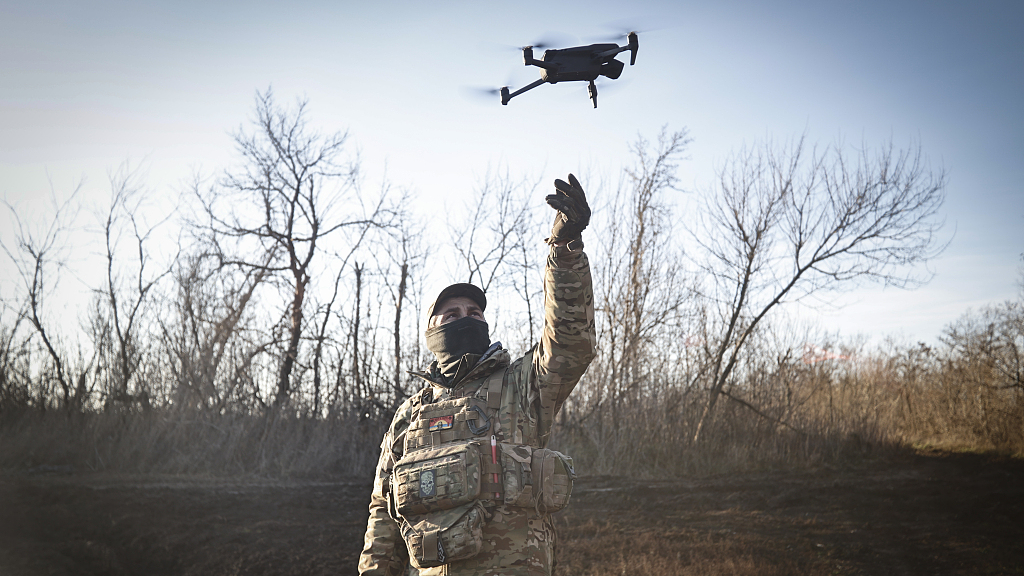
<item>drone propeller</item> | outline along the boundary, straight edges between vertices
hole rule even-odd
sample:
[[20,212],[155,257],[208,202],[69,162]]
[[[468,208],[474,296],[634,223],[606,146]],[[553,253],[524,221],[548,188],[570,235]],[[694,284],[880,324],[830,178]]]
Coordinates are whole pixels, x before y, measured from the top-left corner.
[[537,76],[522,67],[511,67],[505,77],[503,84],[475,85],[463,85],[459,88],[464,97],[482,102],[485,100],[492,103],[497,100],[501,92],[501,87],[507,87],[513,90],[526,84]]
[[650,19],[641,19],[646,21],[644,22],[623,19],[606,23],[600,26],[611,32],[589,38],[590,41],[599,42],[619,42],[628,38],[630,33],[642,34],[659,31],[676,26],[671,25],[666,26],[664,22],[658,21],[660,25],[655,26],[651,25]]
[[493,103],[499,96],[503,89],[508,90],[509,87],[521,85],[525,83],[514,78],[519,74],[510,74],[504,85],[500,87],[488,86],[462,86],[460,90],[464,96],[479,101],[487,101]]
[[492,98],[500,93],[500,88],[491,88],[471,86],[465,86],[461,88],[463,92],[470,96],[481,98]]
[[532,48],[543,50],[548,49],[571,45],[577,43],[578,39],[571,35],[565,33],[555,32],[546,32],[539,38],[529,45],[521,47],[521,49]]

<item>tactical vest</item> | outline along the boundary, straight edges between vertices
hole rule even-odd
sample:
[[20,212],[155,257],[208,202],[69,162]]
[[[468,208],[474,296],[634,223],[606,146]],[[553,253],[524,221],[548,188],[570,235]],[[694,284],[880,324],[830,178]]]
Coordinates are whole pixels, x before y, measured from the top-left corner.
[[463,396],[434,401],[432,387],[428,386],[413,398],[409,428],[405,435],[403,456],[394,466],[390,483],[391,514],[399,524],[414,566],[421,568],[438,566],[477,555],[483,544],[483,526],[495,506],[504,505],[531,508],[541,513],[550,513],[564,508],[568,503],[575,475],[571,457],[539,446],[538,421],[525,385],[531,357],[529,353],[522,359],[485,377],[462,386],[457,392]]

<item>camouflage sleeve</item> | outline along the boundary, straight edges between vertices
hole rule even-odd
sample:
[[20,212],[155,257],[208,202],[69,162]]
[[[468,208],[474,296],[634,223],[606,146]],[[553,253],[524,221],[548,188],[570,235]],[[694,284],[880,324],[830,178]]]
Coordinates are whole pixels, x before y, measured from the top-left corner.
[[541,444],[546,445],[553,419],[596,355],[596,339],[594,319],[594,302],[591,276],[588,258],[582,250],[571,250],[566,246],[552,245],[544,276],[544,326],[537,352],[533,359],[533,382],[539,395]]
[[389,509],[389,481],[394,464],[401,455],[402,437],[407,426],[407,402],[398,410],[390,428],[382,440],[380,457],[377,466],[369,508],[369,517],[364,538],[364,547],[359,559],[358,569],[360,575],[377,576],[397,576],[405,574],[408,567],[408,554],[397,523],[391,516]]

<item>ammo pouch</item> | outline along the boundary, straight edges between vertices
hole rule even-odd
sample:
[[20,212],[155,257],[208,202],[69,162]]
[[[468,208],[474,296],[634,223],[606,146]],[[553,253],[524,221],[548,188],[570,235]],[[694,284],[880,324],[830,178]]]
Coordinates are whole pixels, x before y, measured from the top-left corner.
[[421,516],[404,517],[401,523],[401,531],[414,568],[426,568],[439,566],[455,561],[470,558],[480,552],[483,544],[482,527],[484,520],[483,504],[478,501],[473,503]]
[[489,453],[485,461],[481,458],[482,450],[479,441],[462,441],[443,445],[437,448],[418,450],[407,454],[397,462],[392,475],[391,483],[396,510],[402,516],[421,514],[450,509],[470,503],[481,497],[481,487],[493,488],[490,483],[482,480],[485,474],[492,474],[500,469],[493,465]]
[[501,449],[504,472],[504,503],[515,506],[533,508],[542,513],[550,513],[563,509],[568,503],[576,476],[571,458],[555,450],[534,448],[526,445],[516,445],[501,443]]

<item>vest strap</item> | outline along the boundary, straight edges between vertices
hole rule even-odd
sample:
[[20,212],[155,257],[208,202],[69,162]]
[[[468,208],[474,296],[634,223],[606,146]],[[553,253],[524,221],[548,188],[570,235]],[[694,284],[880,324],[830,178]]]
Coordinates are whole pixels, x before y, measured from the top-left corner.
[[487,406],[490,411],[497,411],[500,407],[502,390],[505,370],[499,370],[488,377],[486,384],[486,396]]
[[[498,500],[499,502],[503,500],[503,493],[504,487],[503,483],[498,482],[498,483],[489,480],[480,482],[481,498],[492,499]],[[500,496],[496,498],[495,495],[497,492]]]
[[422,561],[431,562],[438,560],[438,535],[439,530],[433,530],[423,534],[422,543],[423,556]]

